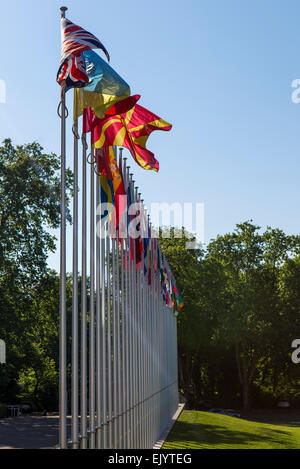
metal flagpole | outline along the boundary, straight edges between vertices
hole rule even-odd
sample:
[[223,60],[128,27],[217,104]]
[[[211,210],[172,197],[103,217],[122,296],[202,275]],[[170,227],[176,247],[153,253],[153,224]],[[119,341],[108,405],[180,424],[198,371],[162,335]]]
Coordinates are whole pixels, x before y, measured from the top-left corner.
[[112,244],[112,347],[113,367],[112,386],[111,388],[113,397],[112,402],[112,417],[113,443],[113,447],[116,448],[117,434],[117,394],[116,390],[117,372],[117,332],[116,327],[117,323],[116,308],[116,245],[115,232],[111,240]]
[[[136,252],[134,268],[134,319],[133,323],[134,327],[134,379],[135,391],[134,396],[135,394],[134,407],[134,426],[135,444],[135,448],[139,449],[139,445],[138,441],[139,437],[137,429],[138,417],[138,380],[137,382],[138,376],[138,359],[139,361],[137,343],[138,345],[138,320],[137,316],[138,312],[138,276],[137,253],[137,246],[136,248]],[[138,191],[138,187],[134,187],[134,196],[133,198],[136,204],[138,201],[137,197]]]
[[[125,422],[124,430],[125,442],[124,447],[129,449],[129,409],[130,405],[129,394],[129,280],[130,258],[130,241],[129,234],[127,228],[127,240],[125,240],[125,273],[124,286],[125,320],[125,374],[124,372],[125,378],[124,386],[125,390],[124,392],[125,414]],[[126,165],[126,160],[124,157],[124,170],[123,172],[126,183],[126,190],[129,191],[129,169]]]
[[[133,248],[134,254],[132,274],[132,347],[133,369],[132,379],[133,383],[133,405],[132,403],[133,411],[133,422],[132,426],[133,444],[133,448],[136,448],[136,346],[135,348],[136,340],[136,330],[135,326],[136,326],[135,322],[136,316],[136,243],[134,243]],[[132,180],[132,199],[135,203],[135,199],[134,180]]]
[[[101,422],[102,426],[102,448],[105,449],[107,448],[107,441],[108,437],[107,426],[108,425],[107,418],[107,376],[106,372],[107,366],[107,340],[106,317],[106,299],[105,276],[105,227],[101,225],[101,378],[102,400],[102,415],[103,421]],[[99,182],[99,192],[100,190],[100,180]]]
[[[149,315],[147,309],[147,283],[145,278],[143,275],[143,304],[144,326],[144,333],[146,339],[144,343],[144,355],[145,359],[144,374],[144,397],[145,401],[144,410],[144,421],[145,435],[144,448],[149,448],[148,440],[149,436],[150,420],[149,410],[151,402],[149,400],[149,386],[148,382],[149,368],[149,343],[150,339],[149,322]],[[145,217],[145,221],[147,220]]]
[[90,176],[90,305],[89,318],[90,322],[89,327],[89,381],[89,427],[90,431],[89,438],[89,449],[95,449],[95,330],[94,326],[95,322],[94,279],[94,256],[95,240],[94,225],[95,212],[94,208],[95,202],[94,191],[94,168],[95,150],[92,145],[92,132],[91,135],[91,153]]
[[[134,263],[133,292],[134,297],[133,320],[133,342],[134,350],[133,354],[134,360],[134,447],[138,449],[137,420],[137,362],[138,358],[137,355],[137,266],[137,245],[135,245],[135,259]],[[137,192],[137,187],[133,186],[133,199],[136,204],[138,199],[136,198]]]
[[120,344],[120,335],[121,331],[120,322],[120,281],[119,277],[120,273],[119,258],[119,229],[117,230],[116,247],[116,263],[115,267],[116,285],[116,316],[117,320],[116,325],[116,350],[117,364],[116,369],[117,373],[115,391],[116,389],[116,410],[117,414],[116,419],[117,442],[116,447],[120,449],[120,408],[120,401],[121,397],[120,394],[121,390],[120,385],[120,367],[121,363]]
[[96,413],[97,417],[96,434],[96,448],[100,450],[101,446],[101,380],[101,309],[100,270],[101,266],[100,249],[100,241],[99,234],[100,224],[101,218],[99,213],[100,197],[100,181],[98,175],[96,177],[96,214],[97,212],[96,221],[97,230],[96,235]]
[[[144,330],[144,315],[143,302],[144,280],[144,249],[143,251],[141,260],[141,264],[139,280],[139,319],[140,327],[139,325],[140,332],[139,355],[140,356],[139,379],[139,385],[140,389],[139,394],[140,410],[139,414],[140,436],[140,447],[145,449],[144,442],[145,433],[144,424],[144,385],[143,387],[144,368],[145,364],[144,359],[144,345],[145,341]],[[144,239],[144,208],[143,203],[141,197],[141,193],[139,193],[139,201],[141,209],[142,217],[142,232],[142,242]]]
[[[129,444],[129,448],[134,448],[134,436],[133,427],[134,419],[133,421],[134,391],[134,375],[133,352],[133,311],[134,307],[133,292],[133,274],[135,259],[135,244],[133,238],[131,249],[131,253],[129,265],[129,296],[130,300],[129,307],[129,355],[130,357],[129,370],[131,370],[129,381],[130,410],[129,415],[129,432],[130,439]],[[132,174],[130,172],[129,187],[131,197],[131,201],[133,202],[132,189],[133,185]]]
[[[138,422],[139,448],[143,448],[143,434],[142,409],[143,404],[142,399],[142,386],[143,364],[143,356],[142,352],[143,340],[143,334],[142,305],[142,285],[144,274],[144,250],[142,250],[141,259],[138,272],[138,307],[137,312],[138,334]],[[141,199],[141,193],[138,193],[138,198],[139,208],[141,216],[140,229],[141,241],[143,244],[143,213]]]
[[[127,351],[128,349],[127,362],[128,377],[127,384],[128,396],[127,429],[128,443],[128,448],[132,448],[132,430],[131,432],[132,424],[132,383],[131,374],[130,370],[132,370],[132,307],[132,268],[133,246],[133,242],[129,236],[128,254],[128,258],[127,265],[128,269],[127,276]],[[131,192],[131,180],[130,167],[127,167],[126,173],[127,177],[128,192],[130,195],[130,200],[132,203]],[[130,237],[130,231],[129,234]]]
[[[158,397],[159,396],[158,392],[159,388],[158,371],[158,361],[153,362],[153,366],[154,384],[153,392],[158,393],[155,395],[154,402],[153,425],[152,439],[152,443],[154,442],[158,431],[158,422],[159,410],[158,406],[159,402]],[[156,308],[152,308],[151,304],[151,312],[153,323],[154,335],[153,333],[154,346],[157,351],[158,356],[160,357],[159,343],[159,339],[158,335],[160,331],[157,328],[157,312],[158,312]]]
[[[121,333],[123,334],[123,325],[121,322],[121,314],[123,314],[120,302],[120,275],[122,275],[122,249],[121,252],[121,267],[120,264],[120,249],[123,243],[123,239],[121,237],[121,246],[119,237],[120,231],[118,227],[117,234],[117,239],[116,243],[117,251],[116,276],[117,280],[117,338],[117,352],[118,356],[117,381],[117,392],[118,398],[117,402],[118,414],[117,426],[118,434],[118,448],[122,448],[122,401],[121,397],[122,385],[122,377],[121,372],[123,364],[122,344],[122,340]],[[122,172],[122,152],[120,149],[119,154],[119,167],[120,175]],[[123,213],[119,214],[119,218],[123,217]],[[121,222],[119,220],[119,225]]]
[[[60,448],[66,448],[67,444],[67,430],[66,426],[67,412],[67,388],[66,365],[67,361],[66,352],[66,194],[65,179],[66,157],[66,117],[65,94],[65,88],[62,86],[61,93],[61,208],[60,241],[60,324],[59,347],[59,403],[60,415],[59,436]],[[61,18],[65,18],[66,7],[61,7]]]
[[81,449],[86,449],[87,445],[87,298],[86,259],[87,255],[86,250],[86,239],[87,235],[86,224],[86,212],[87,208],[86,195],[86,161],[87,145],[85,135],[82,133],[82,144],[83,148],[82,157],[82,252],[81,287],[81,407],[80,411],[81,419]]
[[[145,321],[145,310],[144,306],[145,292],[145,287],[144,264],[144,251],[142,257],[141,282],[141,325],[142,335],[141,352],[142,356],[141,379],[141,398],[142,404],[141,411],[142,433],[142,448],[146,448],[146,428],[145,409],[146,403],[145,386],[146,364],[146,360],[145,349],[148,338],[146,334],[145,328],[146,324]],[[145,210],[144,201],[140,196],[143,218],[143,226],[144,224]]]
[[76,119],[73,124],[74,144],[74,161],[73,206],[73,278],[72,301],[72,381],[71,385],[72,407],[72,433],[71,431],[72,448],[75,449],[78,447],[78,138],[79,140],[78,131],[78,120]]
[[112,403],[111,368],[112,363],[111,348],[111,287],[110,264],[110,236],[108,227],[107,223],[106,249],[106,267],[107,289],[107,406],[108,426],[107,430],[108,434],[108,448],[110,449],[112,446]]
[[[140,368],[141,360],[140,347],[141,339],[140,316],[140,298],[141,266],[141,262],[137,265],[136,276],[136,330],[136,366],[137,370],[136,377],[136,383],[137,388],[136,395],[136,426],[137,440],[136,447],[141,449],[141,440],[140,417]],[[140,203],[139,199],[138,186],[136,189],[136,201],[139,205],[139,212],[140,210]],[[140,221],[140,237],[141,235],[141,223]]]
[[[143,403],[142,410],[143,432],[143,448],[147,448],[147,429],[148,425],[147,408],[148,401],[147,398],[147,386],[146,382],[147,374],[147,350],[149,339],[147,329],[147,314],[145,304],[147,284],[144,273],[144,252],[143,255],[142,281],[142,319],[143,341],[142,348],[143,358],[142,381],[142,395]],[[141,199],[142,203],[143,217],[143,224],[145,225],[146,222],[146,208],[143,201],[145,200]],[[145,230],[147,227],[145,226]]]
[[[124,255],[125,251],[124,248],[125,238],[121,236],[120,243],[120,312],[121,332],[120,341],[120,354],[121,358],[120,369],[119,392],[119,397],[120,423],[119,427],[120,441],[120,448],[125,448],[125,319],[125,302],[124,275],[124,266],[125,260]],[[125,189],[126,187],[125,177],[123,169],[122,147],[119,151],[119,169],[122,175],[124,186]],[[122,236],[124,236],[125,227],[123,226],[122,232]],[[125,218],[123,222],[125,226]]]

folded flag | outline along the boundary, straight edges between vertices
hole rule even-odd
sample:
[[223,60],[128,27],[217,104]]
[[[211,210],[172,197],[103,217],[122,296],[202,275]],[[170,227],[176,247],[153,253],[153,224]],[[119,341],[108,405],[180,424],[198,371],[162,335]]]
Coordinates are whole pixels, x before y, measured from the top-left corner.
[[148,247],[148,285],[151,285],[151,249],[150,232],[149,234],[149,242],[150,240]]
[[[129,209],[131,205],[132,201],[131,194],[131,188],[128,179],[125,186],[125,190],[127,195],[127,231],[128,235],[130,234],[129,231],[129,226],[134,217],[134,216],[129,213]],[[131,236],[128,236],[128,240],[127,240],[129,252],[130,252],[130,260],[132,261],[134,257],[134,250],[133,239]]]
[[175,299],[175,314],[177,315],[181,310],[183,306],[183,301],[180,293],[175,283],[173,283],[173,291]]
[[84,61],[82,57],[82,52],[92,49],[98,48],[102,49],[109,62],[109,55],[103,44],[92,34],[80,27],[74,24],[66,18],[61,18],[61,58],[57,75],[57,82],[67,90],[71,88],[81,87],[85,86],[89,83],[89,79]]
[[99,148],[114,145],[122,146],[128,148],[136,162],[143,168],[148,170],[152,169],[158,172],[159,168],[159,163],[155,158],[153,153],[146,149],[146,143],[149,136],[154,130],[169,131],[173,126],[138,104],[136,104],[133,108],[123,114],[98,120],[94,130],[94,143],[96,148]]
[[[113,186],[112,179],[112,175],[104,150],[97,150],[96,153],[97,170],[98,170],[100,181],[100,198],[102,204],[110,204],[114,205],[115,203]],[[101,216],[101,218],[105,217],[106,215],[104,212]]]
[[119,226],[119,223],[122,216],[123,212],[127,210],[127,197],[122,177],[116,161],[114,149],[113,147],[108,147],[104,149],[104,150],[109,167],[112,177],[112,182],[114,195],[115,207],[115,212],[116,220],[115,218],[116,226],[116,230]]
[[[74,99],[74,120],[81,116],[84,110],[90,107],[97,118],[104,118],[107,112],[118,102],[130,96],[130,87],[118,74],[115,70],[102,59],[98,54],[91,50],[81,53],[88,80],[88,83],[82,88],[75,90]],[[131,108],[134,104],[129,101],[125,101],[125,106],[123,105],[118,112],[125,112]],[[113,115],[111,113],[107,115]]]
[[149,241],[147,237],[144,237],[143,240],[143,244],[144,262],[144,274],[146,277],[146,275],[148,271],[148,247]]
[[137,225],[137,229],[139,232],[139,234],[137,238],[135,238],[135,247],[136,261],[136,265],[140,264],[142,259],[143,251],[143,241],[141,235],[141,225],[139,222]]

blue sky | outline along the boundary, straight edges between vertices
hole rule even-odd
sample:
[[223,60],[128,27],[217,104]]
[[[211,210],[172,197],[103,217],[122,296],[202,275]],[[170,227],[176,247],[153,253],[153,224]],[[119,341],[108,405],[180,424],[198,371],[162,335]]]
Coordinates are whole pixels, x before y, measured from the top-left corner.
[[[268,225],[279,227],[289,233],[300,233],[299,149],[300,106],[291,101],[292,81],[300,77],[299,32],[300,3],[295,0],[287,2],[275,0],[191,0],[181,1],[171,0],[144,2],[135,0],[110,2],[66,0],[67,18],[97,35],[110,52],[111,64],[130,85],[132,92],[142,94],[141,104],[174,125],[171,133],[156,132],[149,138],[148,145],[160,162],[160,173],[143,171],[132,161],[135,178],[148,205],[152,202],[203,202],[205,206],[205,240],[234,229],[236,223],[251,219],[264,228]],[[1,5],[0,25],[2,49],[0,79],[5,80],[7,89],[6,104],[0,104],[0,138],[11,137],[16,144],[38,140],[47,151],[60,152],[60,123],[56,113],[60,90],[55,80],[60,55],[60,37],[59,8],[63,3],[59,1],[12,0]],[[49,265],[58,268],[58,254],[50,256]],[[67,160],[71,167],[72,148],[70,135]],[[67,100],[71,108],[71,91]]]

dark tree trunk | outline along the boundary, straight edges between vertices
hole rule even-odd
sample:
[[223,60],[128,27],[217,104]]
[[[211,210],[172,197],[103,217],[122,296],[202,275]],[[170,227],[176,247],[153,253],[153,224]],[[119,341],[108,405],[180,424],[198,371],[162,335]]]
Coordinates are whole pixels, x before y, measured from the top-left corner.
[[38,410],[40,409],[39,402],[37,396],[39,388],[39,384],[38,375],[36,371],[35,370],[36,382],[33,393],[33,401],[36,408]]
[[[249,364],[247,358],[247,354],[243,343],[240,347],[239,343],[236,343],[235,348],[236,356],[236,360],[238,371],[239,378],[242,389],[242,409],[245,414],[249,413],[251,406],[251,389],[254,377],[256,366],[257,361],[256,357],[256,353],[254,352],[250,365]],[[239,349],[242,348],[242,354]]]
[[250,386],[252,386],[247,384],[249,383],[243,383],[242,393],[243,411],[245,414],[249,413],[251,406],[251,397]]

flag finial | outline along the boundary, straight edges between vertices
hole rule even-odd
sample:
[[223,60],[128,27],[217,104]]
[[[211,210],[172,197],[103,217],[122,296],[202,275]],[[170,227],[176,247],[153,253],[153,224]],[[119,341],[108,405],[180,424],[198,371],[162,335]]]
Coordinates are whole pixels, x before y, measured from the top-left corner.
[[65,17],[65,12],[68,8],[64,6],[63,6],[60,8],[61,12],[61,17],[65,18],[63,17]]

